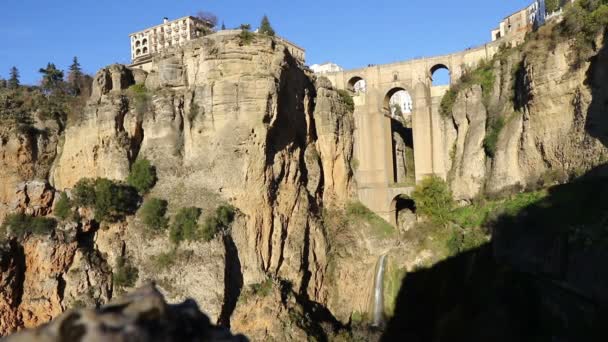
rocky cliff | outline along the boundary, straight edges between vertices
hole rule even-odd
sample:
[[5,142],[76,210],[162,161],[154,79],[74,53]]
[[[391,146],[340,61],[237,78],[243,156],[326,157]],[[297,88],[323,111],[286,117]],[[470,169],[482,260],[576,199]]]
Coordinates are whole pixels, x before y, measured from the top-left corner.
[[[321,218],[321,207],[328,205],[341,206],[350,197],[353,179],[351,170],[353,118],[337,92],[299,65],[282,44],[268,37],[258,36],[250,43],[245,43],[236,35],[212,35],[153,59],[150,72],[114,65],[100,70],[94,78],[92,95],[80,117],[68,124],[59,144],[14,134],[3,140],[3,205],[6,211],[22,210],[37,216],[50,215],[55,191],[70,191],[81,178],[104,178],[124,182],[135,159],[146,158],[156,167],[158,182],[148,196],[167,199],[170,215],[183,207],[198,206],[206,217],[221,203],[230,203],[238,213],[229,235],[206,242],[185,242],[175,251],[166,234],[149,236],[136,215],[117,222],[99,224],[92,213],[80,207],[79,221],[73,224],[59,223],[49,238],[31,235],[9,241],[3,249],[1,279],[12,290],[3,292],[0,331],[5,334],[21,327],[32,327],[49,320],[74,305],[97,305],[105,303],[119,291],[111,279],[119,267],[118,260],[127,259],[138,269],[138,284],[150,278],[157,280],[161,291],[172,301],[193,296],[214,320],[228,325],[237,299],[242,290],[271,278],[289,282],[296,293],[306,301],[325,302],[327,294],[325,281],[328,245]],[[53,160],[56,145],[57,155],[50,170],[35,172],[42,151],[50,150],[48,159]],[[156,261],[173,250],[172,267],[163,267]],[[33,149],[35,143],[46,148]],[[20,197],[20,205],[12,205]]]
[[522,46],[503,50],[484,71],[492,76],[493,82],[484,89],[478,84],[471,84],[461,88],[449,114],[444,120],[445,154],[448,158],[449,178],[456,199],[468,201],[481,194],[496,194],[506,191],[531,188],[563,182],[582,174],[606,162],[608,152],[601,118],[608,109],[606,103],[608,92],[605,83],[608,61],[604,35],[597,37],[595,57],[578,65],[573,66],[573,38],[553,43],[550,32],[559,28],[551,26],[544,28]]

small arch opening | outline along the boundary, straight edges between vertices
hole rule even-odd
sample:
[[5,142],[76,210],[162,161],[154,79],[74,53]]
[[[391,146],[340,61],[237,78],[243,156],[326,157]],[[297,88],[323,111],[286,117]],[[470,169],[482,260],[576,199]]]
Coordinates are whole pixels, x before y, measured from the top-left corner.
[[139,49],[137,49],[136,52],[136,56],[139,56],[141,54],[141,50]]
[[404,232],[409,230],[413,228],[417,220],[416,211],[416,205],[413,199],[408,196],[404,194],[402,194],[395,197],[392,202],[392,210],[394,210],[394,218],[396,226],[400,231]]
[[443,64],[437,64],[430,69],[431,78],[432,82],[432,86],[442,86],[451,84],[451,74],[449,68]]
[[148,52],[148,48],[146,47],[144,47],[142,52],[144,53],[142,54],[147,54]]
[[143,39],[142,41],[142,45],[146,45],[148,42],[148,40],[147,39]]
[[135,44],[136,47],[140,47],[141,45],[141,43],[138,39]]
[[347,87],[348,90],[356,94],[357,95],[366,93],[366,81],[362,78],[358,76],[353,76],[349,81]]

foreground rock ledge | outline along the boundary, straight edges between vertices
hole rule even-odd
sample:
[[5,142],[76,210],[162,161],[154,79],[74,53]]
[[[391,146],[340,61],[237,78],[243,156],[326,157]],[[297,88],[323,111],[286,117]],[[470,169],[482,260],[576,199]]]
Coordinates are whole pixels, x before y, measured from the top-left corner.
[[56,319],[36,329],[28,330],[10,336],[5,340],[10,342],[35,341],[165,341],[248,341],[243,335],[232,335],[228,330],[211,324],[209,318],[201,312],[194,301],[188,300],[180,304],[172,305],[167,304],[161,293],[152,285],[147,285],[127,295],[121,299],[98,309],[77,309],[68,311]]

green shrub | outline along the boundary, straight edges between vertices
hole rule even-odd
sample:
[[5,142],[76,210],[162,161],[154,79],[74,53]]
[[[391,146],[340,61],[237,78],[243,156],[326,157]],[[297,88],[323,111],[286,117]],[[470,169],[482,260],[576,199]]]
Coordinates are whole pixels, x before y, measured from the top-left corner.
[[54,211],[54,215],[62,220],[64,220],[71,216],[72,216],[72,210],[71,212],[72,205],[70,200],[65,192],[62,192],[59,197],[55,206]]
[[120,288],[130,287],[134,286],[139,276],[139,272],[137,268],[133,265],[129,259],[123,256],[119,256],[116,260],[116,269],[113,273],[113,282],[115,287]]
[[137,189],[139,193],[144,194],[148,192],[156,183],[157,179],[156,171],[155,167],[151,165],[150,161],[144,158],[139,159],[132,165],[130,173],[127,179],[127,183]]
[[395,231],[393,226],[377,215],[359,201],[352,201],[347,204],[346,209],[346,213],[347,221],[352,225],[365,224],[370,227],[375,235],[382,236],[388,236],[394,233]]
[[483,146],[486,153],[489,157],[493,158],[495,155],[499,136],[505,124],[504,118],[501,116],[496,116],[498,117],[491,118],[487,121],[488,123],[486,130],[486,135],[483,142]]
[[128,214],[133,214],[136,210],[139,203],[139,196],[134,188],[103,178],[99,178],[94,180],[85,178],[78,181],[73,191],[74,197],[74,202],[75,206],[94,208],[95,212],[95,219],[99,221],[115,222]]
[[342,89],[338,89],[337,91],[342,101],[349,112],[353,112],[355,108],[355,106],[353,98],[349,91]]
[[412,194],[412,197],[416,203],[417,213],[424,215],[438,224],[446,224],[451,217],[451,213],[454,205],[452,195],[447,183],[437,176],[432,176],[425,179],[417,185],[415,190]]
[[156,198],[148,198],[144,203],[139,211],[139,215],[144,224],[151,230],[155,231],[159,231],[164,230],[167,226],[168,220],[165,216],[167,210],[168,202],[164,200]]
[[50,235],[54,230],[57,223],[54,219],[42,217],[35,217],[20,213],[16,213],[14,214],[10,214],[5,218],[3,223],[0,227],[0,239],[7,238],[5,237],[13,236],[20,239],[30,234],[39,235]]
[[273,282],[271,278],[267,278],[264,282],[251,285],[251,289],[253,294],[261,297],[265,297],[269,295],[271,293],[272,289]]
[[201,230],[201,236],[203,240],[207,242],[212,240],[220,231],[228,229],[228,228],[234,219],[235,211],[233,207],[228,205],[220,205],[216,210],[213,216],[206,217],[202,225]]
[[579,0],[574,3],[565,10],[564,16],[559,28],[559,34],[566,39],[574,38],[571,58],[573,67],[578,67],[583,62],[587,60],[596,53],[595,39],[600,33],[608,27],[608,3],[604,0]]
[[248,45],[252,43],[254,39],[254,35],[250,30],[251,26],[248,24],[243,24],[240,26],[241,32],[239,35],[240,43],[240,45]]
[[151,97],[145,85],[141,84],[135,84],[128,88],[127,92],[134,101],[136,113],[141,115],[142,114],[149,110],[151,103]]
[[174,248],[170,251],[161,253],[154,257],[153,258],[154,263],[157,268],[162,269],[166,269],[175,264],[177,257],[177,250],[178,249]]
[[474,70],[465,70],[461,78],[452,84],[441,100],[439,110],[440,114],[445,117],[452,115],[453,106],[460,92],[465,90],[474,85],[479,85],[482,89],[483,101],[487,108],[488,107],[492,93],[495,79],[492,61],[482,61]]
[[193,241],[198,239],[200,235],[198,231],[197,223],[201,213],[201,209],[193,207],[186,208],[182,208],[175,216],[170,229],[170,237],[171,241],[177,244],[185,240]]
[[74,205],[81,207],[93,207],[95,204],[95,180],[88,178],[83,178],[78,181],[74,187],[73,192]]
[[134,188],[116,183],[104,178],[100,178],[95,181],[95,216],[96,220],[101,221],[115,222],[128,214],[133,214],[136,210],[139,202],[139,198]]

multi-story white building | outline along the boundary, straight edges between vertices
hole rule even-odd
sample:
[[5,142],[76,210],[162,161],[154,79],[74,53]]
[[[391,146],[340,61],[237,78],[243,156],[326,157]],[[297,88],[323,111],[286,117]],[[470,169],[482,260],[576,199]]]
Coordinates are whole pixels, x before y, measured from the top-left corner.
[[318,74],[337,72],[343,71],[343,68],[338,65],[334,63],[328,62],[329,63],[318,64],[314,64],[310,66],[310,69],[314,72]]
[[180,46],[190,40],[203,36],[205,32],[211,31],[211,25],[207,22],[191,16],[185,17],[170,21],[166,18],[163,19],[163,23],[145,30],[130,34],[131,48],[131,58],[133,63],[139,60],[174,46]]

